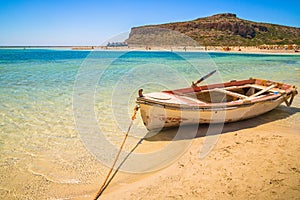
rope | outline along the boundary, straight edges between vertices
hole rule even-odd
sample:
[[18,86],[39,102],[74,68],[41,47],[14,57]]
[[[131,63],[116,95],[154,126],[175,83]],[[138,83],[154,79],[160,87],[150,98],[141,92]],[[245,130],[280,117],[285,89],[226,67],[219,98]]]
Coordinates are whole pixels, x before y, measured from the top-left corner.
[[118,152],[113,163],[113,164],[110,169],[104,181],[98,191],[96,195],[95,196],[94,200],[97,200],[101,195],[105,187],[114,167],[119,157],[126,140],[128,136],[130,130],[133,124],[133,122],[136,118],[137,110],[138,112],[139,107],[137,104],[134,109],[133,115],[132,115],[130,124],[126,133],[120,147]]
[[293,96],[291,96],[289,101],[288,102],[288,97],[284,98],[284,100],[287,106],[290,107],[296,94],[298,94],[294,91],[293,90],[291,95]]

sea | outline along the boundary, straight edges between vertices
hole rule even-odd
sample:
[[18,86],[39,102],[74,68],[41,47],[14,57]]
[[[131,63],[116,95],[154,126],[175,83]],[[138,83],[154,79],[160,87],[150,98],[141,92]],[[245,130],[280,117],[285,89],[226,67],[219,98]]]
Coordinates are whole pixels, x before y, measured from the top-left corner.
[[[200,84],[207,84],[241,79],[260,78],[288,83],[300,88],[300,55],[235,53],[225,52],[192,52],[158,51],[93,51],[62,49],[41,49],[27,48],[25,49],[0,49],[0,199],[80,199],[89,198],[96,190],[111,163],[116,152],[115,147],[119,146],[130,123],[139,89],[143,89],[144,93],[188,87],[194,82],[212,71],[218,71]],[[150,134],[143,125],[138,113],[125,148],[129,151],[140,140]],[[273,114],[285,112],[288,116],[290,111],[282,106],[273,112]],[[295,120],[284,121],[285,126],[291,127],[299,122]],[[300,109],[300,102],[298,96],[291,107]]]

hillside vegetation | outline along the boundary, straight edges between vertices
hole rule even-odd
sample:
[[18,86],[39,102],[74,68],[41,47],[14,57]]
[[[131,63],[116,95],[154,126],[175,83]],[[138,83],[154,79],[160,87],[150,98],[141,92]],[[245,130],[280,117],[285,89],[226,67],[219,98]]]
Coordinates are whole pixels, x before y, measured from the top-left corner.
[[300,28],[265,23],[261,23],[240,19],[234,14],[226,13],[224,14],[219,14],[208,17],[200,18],[191,21],[170,23],[157,25],[150,25],[132,28],[129,37],[126,42],[130,45],[182,45],[225,46],[256,46],[266,44],[271,45],[300,44]]

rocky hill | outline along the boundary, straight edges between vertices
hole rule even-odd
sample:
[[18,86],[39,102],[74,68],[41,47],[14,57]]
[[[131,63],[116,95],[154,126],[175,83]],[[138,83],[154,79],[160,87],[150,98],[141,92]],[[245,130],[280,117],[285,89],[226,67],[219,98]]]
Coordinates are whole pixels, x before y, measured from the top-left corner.
[[224,14],[219,14],[208,17],[195,19],[191,21],[170,23],[157,25],[151,25],[132,28],[129,37],[126,42],[130,45],[171,45],[216,46],[256,46],[264,44],[273,45],[295,44],[300,45],[300,28],[284,26],[266,23],[261,23],[240,19],[234,14],[226,13]]

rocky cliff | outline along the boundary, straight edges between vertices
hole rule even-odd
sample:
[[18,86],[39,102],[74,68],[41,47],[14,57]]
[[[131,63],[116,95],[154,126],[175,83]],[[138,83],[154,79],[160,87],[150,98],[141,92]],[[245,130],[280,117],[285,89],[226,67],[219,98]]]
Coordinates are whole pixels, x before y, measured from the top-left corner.
[[284,26],[266,23],[261,23],[240,19],[234,14],[227,13],[223,14],[219,14],[208,17],[195,19],[191,21],[170,23],[157,25],[151,25],[132,28],[127,42],[130,45],[186,45],[232,46],[253,46],[265,44],[272,45],[279,44],[277,45],[288,44],[300,44],[300,28]]

